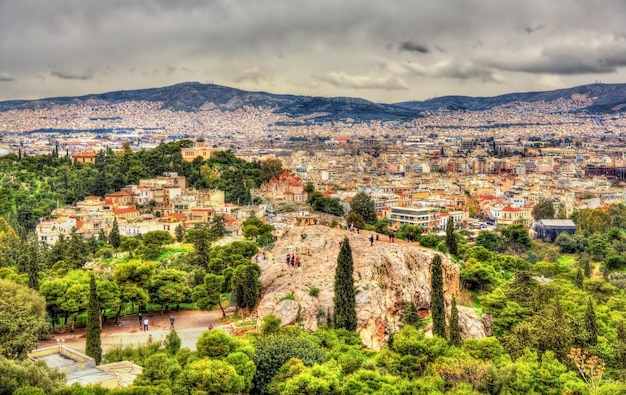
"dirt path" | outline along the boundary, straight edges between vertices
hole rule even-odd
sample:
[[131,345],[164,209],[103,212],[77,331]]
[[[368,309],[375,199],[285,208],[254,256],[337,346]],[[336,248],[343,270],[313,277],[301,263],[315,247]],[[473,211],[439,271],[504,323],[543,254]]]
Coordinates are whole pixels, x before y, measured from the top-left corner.
[[[170,330],[169,313],[162,315],[157,312],[142,315],[149,320],[149,331],[143,331],[139,325],[138,314],[131,315],[120,318],[119,324],[115,324],[112,319],[104,325],[101,337],[102,347],[105,352],[112,347],[120,345],[136,345],[146,343],[150,334],[154,341],[164,340]],[[222,325],[219,320],[223,317],[221,311],[217,309],[212,311],[176,311],[171,313],[175,320],[175,328],[182,341],[182,346],[195,350],[195,343],[202,333],[207,330],[211,323],[215,329],[222,328],[230,325]],[[57,333],[50,334],[46,339],[39,342],[38,349],[55,345],[61,342],[65,345],[84,353],[86,337],[84,328],[79,328],[75,332]]]

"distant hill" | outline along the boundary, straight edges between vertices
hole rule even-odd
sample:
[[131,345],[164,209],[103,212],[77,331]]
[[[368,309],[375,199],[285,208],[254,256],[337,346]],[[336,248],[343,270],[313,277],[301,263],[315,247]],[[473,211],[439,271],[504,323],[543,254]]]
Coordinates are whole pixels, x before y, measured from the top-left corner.
[[[248,106],[266,109],[275,113],[284,114],[294,119],[290,124],[329,121],[342,121],[367,122],[375,120],[388,121],[407,121],[421,116],[421,112],[444,109],[453,111],[484,110],[517,102],[554,102],[558,100],[570,103],[574,97],[595,98],[591,104],[575,110],[593,113],[610,113],[626,111],[626,84],[594,84],[559,90],[542,92],[514,93],[492,97],[447,96],[423,101],[415,101],[391,104],[380,104],[357,98],[339,97],[334,98],[273,94],[265,92],[251,92],[218,85],[193,82],[186,82],[166,87],[109,92],[72,97],[60,97],[35,100],[17,100],[0,102],[0,111],[15,109],[37,109],[63,105],[76,105],[113,104],[128,101],[137,101],[160,102],[163,108],[179,111],[199,111],[203,109],[212,108],[228,111]],[[564,105],[562,111],[567,112],[572,111],[572,107]]]
[[626,84],[602,84],[598,83],[570,88],[550,91],[519,93],[514,93],[491,97],[446,96],[423,101],[416,101],[396,103],[397,106],[418,111],[437,110],[443,109],[454,110],[461,110],[482,111],[517,102],[533,103],[542,101],[548,103],[554,102],[558,100],[572,100],[576,97],[596,98],[592,104],[576,111],[595,113],[609,113],[626,111]]

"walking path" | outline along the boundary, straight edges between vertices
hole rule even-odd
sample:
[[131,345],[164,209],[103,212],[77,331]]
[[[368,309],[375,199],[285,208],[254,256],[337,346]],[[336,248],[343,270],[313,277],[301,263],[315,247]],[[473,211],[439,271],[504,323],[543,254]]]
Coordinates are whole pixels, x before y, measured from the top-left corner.
[[[143,331],[139,324],[139,319],[137,314],[121,317],[117,325],[112,320],[104,324],[101,336],[103,352],[113,347],[121,345],[139,345],[147,342],[150,335],[154,341],[164,340],[170,330],[169,313],[161,314],[157,312],[143,314],[143,318],[149,318],[149,331]],[[207,330],[210,324],[216,329],[228,326],[220,323],[222,316],[221,310],[217,309],[210,311],[176,311],[170,313],[175,319],[175,328],[182,342],[181,347],[187,347],[194,350],[196,342],[203,332]],[[44,348],[62,343],[67,346],[82,352],[85,352],[86,335],[83,327],[74,332],[56,333],[49,334],[46,339],[39,342],[38,348]]]

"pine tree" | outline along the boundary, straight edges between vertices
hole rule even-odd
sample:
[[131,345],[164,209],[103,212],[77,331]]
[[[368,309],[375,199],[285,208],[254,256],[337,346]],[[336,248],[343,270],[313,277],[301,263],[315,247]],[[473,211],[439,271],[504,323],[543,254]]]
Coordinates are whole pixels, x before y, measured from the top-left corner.
[[100,305],[98,300],[95,276],[91,273],[90,280],[90,284],[89,299],[86,328],[86,347],[85,354],[95,359],[96,364],[100,364],[102,358],[101,337],[100,314]]
[[598,330],[597,325],[595,313],[593,305],[591,298],[589,298],[585,315],[584,324],[585,330],[587,337],[587,344],[591,346],[597,345]]
[[579,269],[578,267],[577,274],[575,281],[577,288],[582,289],[583,289],[583,273],[580,267]]
[[457,242],[454,230],[454,218],[450,215],[447,221],[446,228],[446,244],[448,248],[448,252],[452,255],[456,256],[458,251]]
[[340,251],[337,259],[337,263],[334,286],[334,300],[333,323],[335,328],[342,328],[352,331],[356,330],[357,325],[356,308],[353,273],[353,260],[352,253],[348,238],[346,236],[342,243]]
[[110,230],[108,239],[109,243],[110,244],[117,250],[120,246],[121,245],[121,241],[117,219],[118,218],[114,218],[113,224],[111,230]]
[[452,300],[450,323],[449,344],[457,347],[461,346],[462,342],[459,324],[459,316],[456,301],[454,296]]
[[431,313],[433,324],[433,334],[440,337],[445,338],[446,334],[445,309],[445,305],[443,289],[443,276],[441,256],[437,254],[432,258],[431,269]]

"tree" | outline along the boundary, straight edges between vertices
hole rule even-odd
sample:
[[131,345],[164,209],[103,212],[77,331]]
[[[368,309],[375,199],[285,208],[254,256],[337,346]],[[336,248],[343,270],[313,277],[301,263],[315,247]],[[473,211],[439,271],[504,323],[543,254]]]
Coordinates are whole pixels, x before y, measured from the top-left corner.
[[194,246],[194,251],[190,258],[190,262],[196,265],[204,268],[208,268],[210,249],[210,233],[207,224],[198,224],[188,232],[188,238],[191,238]]
[[72,227],[70,234],[70,238],[65,251],[64,261],[67,263],[70,268],[74,269],[78,269],[83,267],[87,260],[86,254],[86,250],[83,237],[78,233],[76,227]]
[[418,329],[423,327],[425,325],[424,321],[417,310],[415,304],[411,301],[408,306],[404,309],[403,314],[403,323],[407,325],[411,325]]
[[242,264],[235,268],[231,280],[231,288],[237,304],[237,308],[244,308],[251,310],[256,304],[260,296],[260,290],[261,286],[258,280],[260,269],[258,265],[250,263],[246,264]]
[[97,293],[97,287],[95,277],[93,273],[90,276],[89,299],[86,328],[86,345],[85,354],[93,358],[98,366],[102,359],[101,335],[100,312],[100,306]]
[[532,242],[529,236],[528,232],[523,225],[519,224],[513,224],[515,225],[504,226],[500,231],[503,236],[504,236],[507,243],[519,246],[525,248],[529,248]]
[[443,274],[441,256],[436,253],[431,262],[431,313],[433,324],[433,334],[442,338],[446,337],[445,305],[443,287]]
[[377,217],[376,215],[375,204],[370,195],[363,191],[359,191],[352,199],[350,205],[351,211],[356,213],[360,215],[367,224],[375,224]]
[[281,319],[277,316],[273,314],[269,314],[263,318],[263,322],[260,328],[260,333],[264,336],[280,333],[281,323]]
[[219,306],[224,317],[227,317],[225,311],[221,303],[221,295],[225,280],[225,276],[209,273],[204,278],[204,283],[195,287],[193,291],[192,298],[193,302],[197,304],[198,308],[205,310],[210,310],[217,306]]
[[27,352],[33,349],[39,336],[47,332],[49,326],[46,317],[46,300],[34,290],[7,280],[0,279],[0,355],[9,358],[24,358]]
[[538,202],[533,208],[531,214],[536,221],[542,219],[553,219],[555,215],[555,211],[554,206],[552,201],[544,199]]
[[448,251],[451,255],[456,256],[458,251],[457,241],[455,233],[454,217],[450,215],[447,221],[446,226],[446,237],[445,241],[448,248]]
[[142,237],[142,242],[146,245],[154,244],[160,246],[171,243],[173,241],[172,237],[168,231],[160,230],[152,231],[145,233]]
[[117,219],[118,218],[114,218],[114,219],[111,230],[110,230],[108,238],[109,244],[111,244],[116,250],[120,247],[121,243],[121,241]]
[[185,234],[185,229],[183,224],[181,221],[175,228],[175,238],[178,243],[182,242]]
[[285,172],[282,166],[282,161],[278,159],[273,159],[272,158],[261,161],[260,172],[260,179],[262,182],[269,181],[273,177],[280,178],[281,174]]
[[166,337],[164,344],[165,349],[169,355],[175,355],[181,347],[182,342],[176,331],[172,328]]
[[320,346],[312,342],[309,338],[302,336],[297,337],[283,334],[274,334],[259,338],[255,345],[255,352],[253,356],[253,361],[256,366],[256,373],[253,380],[255,389],[255,393],[268,394],[267,386],[282,366],[292,358],[296,358],[302,361],[305,366],[311,366],[317,363],[321,363],[325,361],[325,356]]
[[[48,367],[45,362],[40,360],[36,362],[29,360],[12,360],[0,356],[0,395],[8,395],[19,394],[20,389],[37,389],[42,392],[30,392],[31,395],[38,394],[51,394],[59,388],[64,386],[66,381],[65,374],[57,369],[53,369]],[[28,394],[29,392],[22,392],[22,394]]]
[[181,385],[189,394],[239,394],[245,387],[245,379],[236,372],[235,368],[225,361],[204,358],[191,363],[185,367],[177,380],[177,384]]
[[584,282],[583,281],[583,273],[580,267],[577,270],[576,280],[575,278],[575,284],[579,289],[583,289]]
[[595,313],[593,305],[591,298],[589,298],[585,314],[584,321],[584,325],[586,337],[586,343],[590,346],[596,346],[598,341],[598,330]]
[[214,215],[211,220],[209,226],[210,240],[214,241],[219,239],[223,237],[227,234],[226,225],[226,217],[223,215]]
[[334,298],[333,323],[335,328],[340,328],[352,331],[356,330],[357,326],[356,305],[353,274],[353,258],[349,240],[346,236],[342,243],[337,262],[334,285]]
[[449,344],[457,347],[461,346],[462,342],[459,324],[459,316],[456,301],[453,295],[452,301],[451,314],[450,319]]
[[186,283],[186,273],[176,269],[166,269],[159,272],[151,278],[151,284],[149,288],[149,294],[151,302],[161,305],[162,311],[166,309],[170,306],[179,304],[187,301],[191,294],[191,290]]

